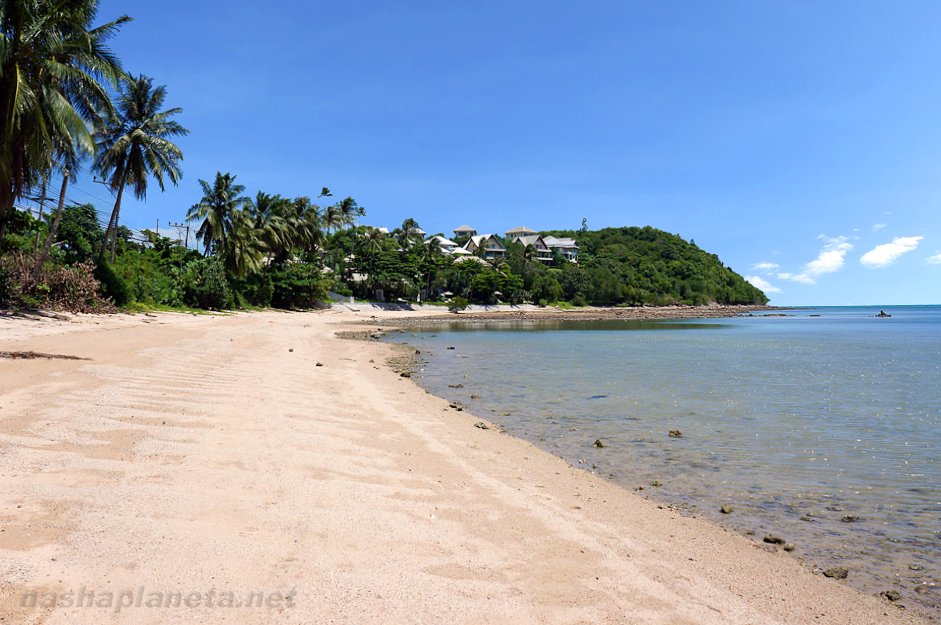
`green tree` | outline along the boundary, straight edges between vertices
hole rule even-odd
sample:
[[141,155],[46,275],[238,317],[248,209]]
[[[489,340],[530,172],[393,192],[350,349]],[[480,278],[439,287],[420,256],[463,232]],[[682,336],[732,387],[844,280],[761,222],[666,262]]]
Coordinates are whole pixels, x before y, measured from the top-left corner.
[[431,299],[437,281],[440,280],[440,275],[443,268],[447,266],[449,258],[442,250],[437,241],[433,239],[429,239],[420,246],[419,268],[423,276],[423,280],[425,295],[425,299]]
[[105,44],[129,18],[125,16],[97,27],[90,27],[97,14],[98,0],[3,0],[0,4],[0,239],[4,233],[16,199],[22,198],[27,190],[48,179],[54,166],[58,165],[64,172],[65,181],[74,173],[80,156],[94,151],[94,142],[87,123],[95,121],[100,111],[111,111],[113,107],[105,84],[116,85],[123,74],[119,61]]
[[203,192],[203,196],[198,203],[192,206],[187,213],[186,221],[199,223],[196,238],[202,241],[205,255],[216,253],[222,250],[233,227],[233,215],[247,207],[250,200],[242,195],[245,186],[234,183],[236,176],[226,173],[217,172],[213,185],[200,178],[199,182]]
[[559,282],[555,276],[548,273],[544,273],[535,278],[531,291],[531,296],[533,301],[537,303],[542,302],[555,302],[563,299],[563,290]]
[[336,205],[339,212],[341,225],[346,227],[353,226],[357,217],[365,216],[365,208],[360,206],[352,197],[347,197],[342,200]]
[[291,202],[278,195],[272,195],[259,191],[253,201],[251,200],[246,203],[246,208],[253,221],[258,235],[268,252],[269,258],[282,254],[291,247],[294,239],[294,225],[289,219],[288,212]]
[[223,263],[228,275],[235,277],[244,277],[261,269],[264,265],[265,258],[268,252],[260,231],[255,227],[255,223],[250,214],[247,210],[241,209],[232,212],[229,217],[230,228],[222,247],[222,253]]
[[61,213],[61,224],[59,228],[58,238],[62,244],[58,247],[65,253],[65,259],[68,264],[92,260],[94,255],[94,248],[102,235],[102,229],[99,223],[95,207],[89,204],[67,207]]
[[139,201],[146,198],[148,178],[154,177],[161,190],[165,189],[164,176],[176,185],[183,175],[179,163],[183,158],[182,151],[171,139],[188,134],[188,130],[171,118],[183,111],[179,107],[162,110],[166,97],[166,88],[162,86],[153,87],[153,79],[140,75],[122,85],[113,115],[106,116],[95,132],[98,140],[94,169],[108,181],[116,199],[102,245],[103,253],[111,239],[111,261],[114,261],[117,236],[113,236],[120,222],[120,209],[124,189],[130,185]]

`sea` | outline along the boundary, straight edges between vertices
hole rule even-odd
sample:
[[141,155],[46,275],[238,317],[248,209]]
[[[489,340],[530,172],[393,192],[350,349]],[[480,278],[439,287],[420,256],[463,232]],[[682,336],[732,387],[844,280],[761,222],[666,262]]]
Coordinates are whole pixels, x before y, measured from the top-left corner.
[[432,393],[463,404],[468,410],[503,426],[506,431],[641,495],[714,521],[759,541],[773,533],[794,547],[793,555],[815,569],[848,568],[847,583],[867,593],[898,592],[898,603],[941,620],[941,306],[868,306],[864,307],[812,307],[720,319],[636,321],[532,321],[437,325],[411,329],[393,339],[420,348],[423,360],[413,379]]

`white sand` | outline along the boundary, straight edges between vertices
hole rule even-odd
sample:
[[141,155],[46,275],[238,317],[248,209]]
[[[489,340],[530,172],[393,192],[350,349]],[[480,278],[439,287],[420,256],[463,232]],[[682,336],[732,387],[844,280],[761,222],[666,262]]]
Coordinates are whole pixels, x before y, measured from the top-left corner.
[[[474,416],[458,412],[381,365],[394,350],[390,345],[336,339],[333,333],[352,320],[396,313],[328,311],[303,315],[273,312],[224,316],[183,315],[83,317],[73,323],[0,319],[0,350],[24,350],[80,356],[91,360],[0,360],[0,624],[203,623],[515,623],[716,623],[764,625],[776,623],[911,623],[919,621],[877,597],[865,596],[810,571],[785,553],[768,553],[750,541],[701,520],[683,518],[509,436],[473,427]],[[136,602],[140,589],[142,607],[21,607],[23,594],[34,590],[36,602],[63,601],[83,588],[99,602]],[[213,606],[149,608],[142,604],[166,592],[207,593],[213,590]],[[273,607],[220,607],[217,603],[258,591]]]

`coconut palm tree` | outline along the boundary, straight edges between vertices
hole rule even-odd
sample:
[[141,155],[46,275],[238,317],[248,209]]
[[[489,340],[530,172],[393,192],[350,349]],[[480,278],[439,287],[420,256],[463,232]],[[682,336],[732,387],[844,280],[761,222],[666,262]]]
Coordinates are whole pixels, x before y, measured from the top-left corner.
[[254,222],[254,227],[268,252],[269,259],[285,251],[291,247],[295,237],[294,226],[290,220],[291,202],[279,195],[272,195],[259,191],[254,200],[247,203],[247,209]]
[[432,238],[421,244],[419,260],[419,266],[424,277],[425,295],[426,299],[430,299],[434,284],[435,278],[440,270],[447,262],[448,257],[442,250],[437,240]]
[[411,248],[414,243],[422,237],[415,232],[420,229],[417,221],[412,218],[406,218],[396,233],[396,238],[402,250],[407,250]]
[[342,226],[351,226],[355,224],[356,218],[365,215],[365,209],[357,204],[357,202],[351,197],[347,197],[341,201],[336,205],[340,215],[340,221]]
[[244,191],[244,186],[235,183],[235,175],[218,172],[212,185],[206,181],[199,179],[203,194],[201,200],[190,208],[185,219],[191,222],[200,222],[196,235],[198,240],[202,240],[205,254],[224,252],[227,237],[233,229],[233,215],[247,207],[250,200],[241,195]]
[[229,276],[242,277],[260,270],[264,265],[264,261],[269,251],[262,238],[262,233],[255,226],[255,222],[248,210],[239,208],[228,215],[229,230],[222,246],[223,263]]
[[105,118],[96,131],[97,151],[94,167],[101,176],[107,179],[116,198],[102,246],[103,253],[111,237],[111,260],[114,260],[122,197],[125,188],[131,186],[138,200],[146,199],[148,178],[154,177],[163,192],[165,176],[176,186],[183,175],[179,164],[183,157],[181,149],[170,140],[188,134],[188,130],[170,118],[183,111],[179,107],[162,110],[166,97],[166,87],[160,86],[154,87],[152,78],[141,75],[126,82],[122,87],[114,114]]
[[89,27],[97,14],[98,0],[3,0],[0,4],[0,237],[5,230],[15,200],[49,176],[56,162],[67,176],[75,172],[76,161],[84,153],[93,153],[94,141],[86,123],[95,120],[99,112],[113,110],[105,82],[115,86],[123,74],[119,61],[105,44],[129,18],[125,16],[95,28]]
[[343,224],[343,218],[338,204],[334,204],[326,207],[323,212],[322,217],[322,223],[327,232],[330,233],[334,232],[340,228]]
[[322,216],[319,206],[315,204],[307,197],[298,197],[291,203],[288,220],[291,225],[294,237],[292,244],[308,254],[315,251],[322,253],[325,243],[325,239],[322,227]]

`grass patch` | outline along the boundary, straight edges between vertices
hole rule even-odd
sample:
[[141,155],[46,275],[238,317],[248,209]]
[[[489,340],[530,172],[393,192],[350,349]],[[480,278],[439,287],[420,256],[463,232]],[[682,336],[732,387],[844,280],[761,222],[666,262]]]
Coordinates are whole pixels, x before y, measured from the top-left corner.
[[124,311],[133,314],[152,312],[166,312],[192,314],[202,315],[209,314],[221,314],[225,311],[213,311],[183,306],[173,306],[158,304],[145,304],[137,302],[131,302],[124,307]]

